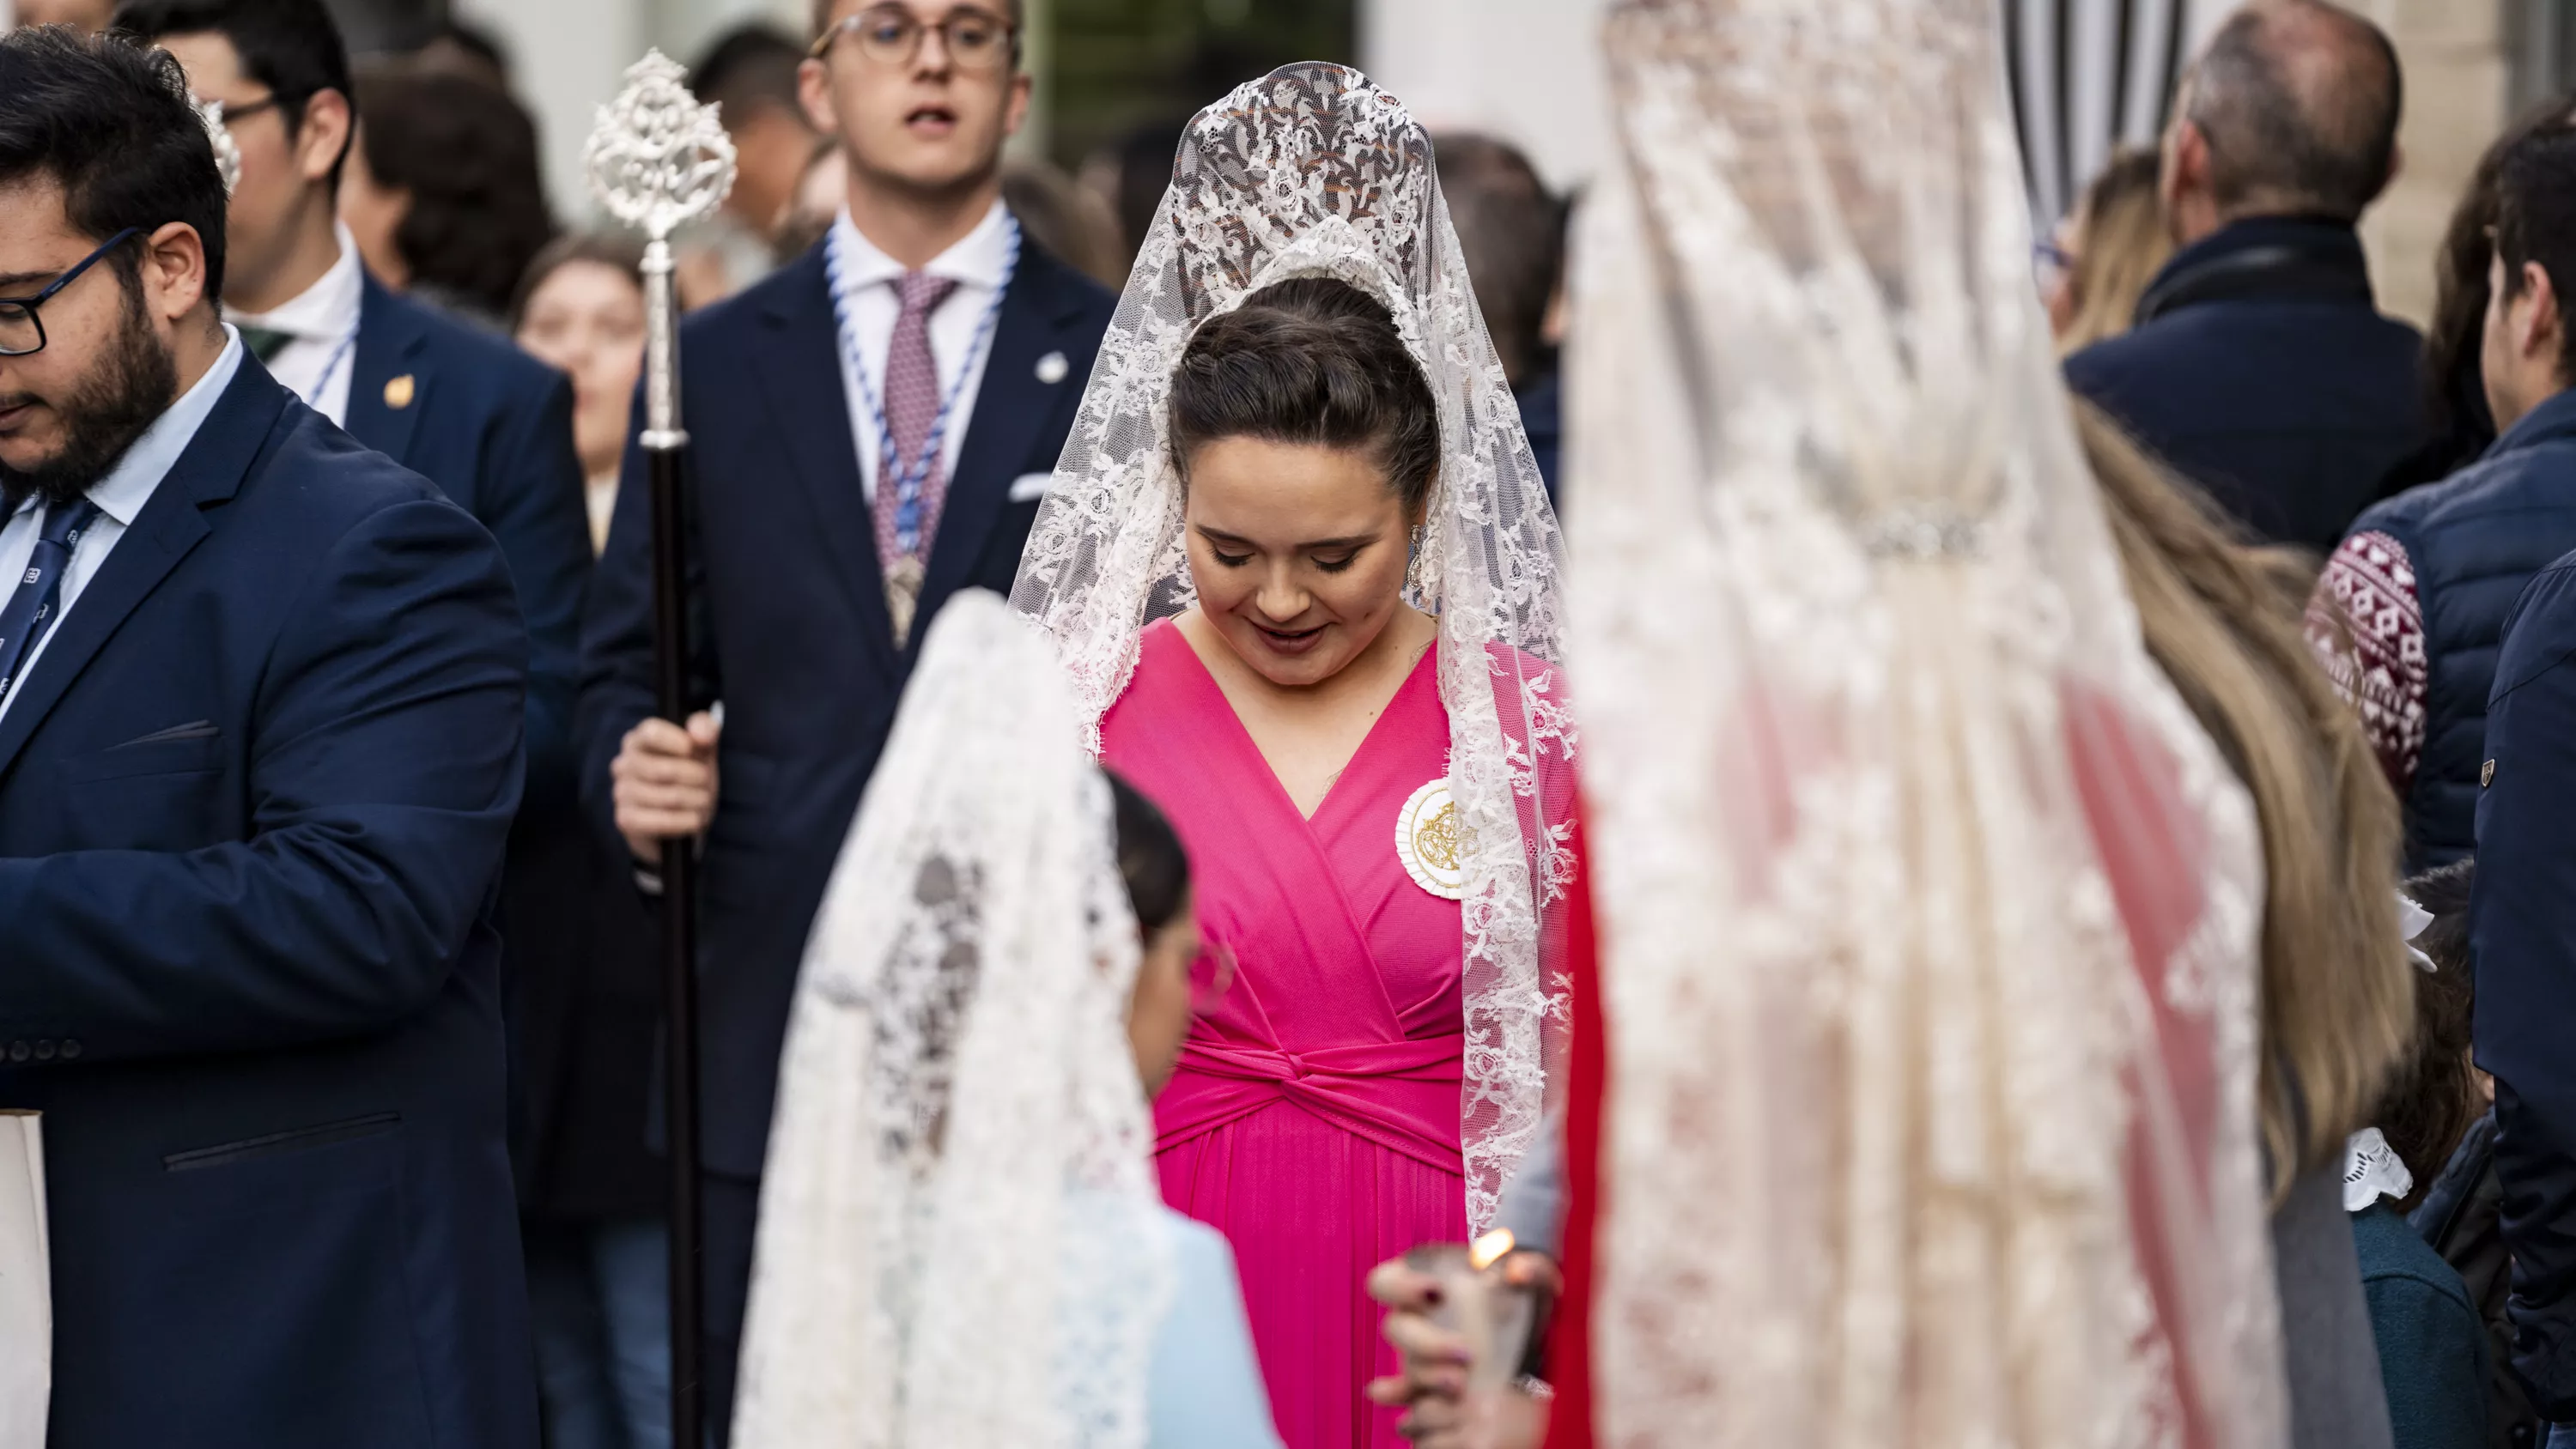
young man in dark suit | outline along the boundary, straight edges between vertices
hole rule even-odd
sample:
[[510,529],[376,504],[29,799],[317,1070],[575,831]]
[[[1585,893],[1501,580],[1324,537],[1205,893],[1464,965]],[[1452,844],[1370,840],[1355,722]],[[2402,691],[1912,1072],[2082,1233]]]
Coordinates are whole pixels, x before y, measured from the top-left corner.
[[[227,218],[237,250],[224,308],[259,361],[300,398],[363,443],[435,483],[488,528],[508,556],[531,638],[531,680],[528,719],[531,824],[571,811],[575,793],[570,731],[577,677],[579,611],[590,560],[581,468],[572,441],[570,383],[507,342],[388,289],[367,272],[336,210],[339,179],[354,127],[349,64],[340,34],[322,0],[129,0],[118,9],[117,28],[162,46],[180,59],[199,98],[220,103],[243,165]],[[563,894],[514,879],[513,901]]]
[[527,646],[506,561],[485,530],[428,482],[357,446],[278,386],[217,315],[225,261],[225,199],[212,148],[175,60],[123,43],[40,29],[0,38],[0,759],[0,1107],[41,1111],[52,1239],[52,1449],[171,1445],[338,1449],[353,1445],[533,1449],[536,1416],[507,1157],[494,895],[519,786]]
[[726,1420],[780,1046],[806,934],[930,617],[961,587],[1007,591],[1115,300],[1022,235],[1000,200],[1001,146],[1025,116],[1031,81],[1018,67],[1018,6],[997,0],[819,0],[803,82],[808,112],[846,148],[847,208],[823,244],[742,295],[693,317],[683,329],[683,424],[691,439],[689,575],[698,628],[690,647],[702,710],[682,726],[652,718],[650,584],[642,453],[633,449],[587,618],[583,727],[589,787],[609,806],[639,862],[657,862],[663,839],[705,833],[700,991],[711,1423]]

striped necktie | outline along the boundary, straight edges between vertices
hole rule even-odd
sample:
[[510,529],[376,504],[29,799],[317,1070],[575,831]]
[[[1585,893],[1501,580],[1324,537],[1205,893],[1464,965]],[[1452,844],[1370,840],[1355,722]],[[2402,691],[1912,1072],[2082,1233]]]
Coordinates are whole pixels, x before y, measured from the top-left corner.
[[38,642],[42,640],[61,611],[57,607],[61,585],[81,535],[101,513],[97,504],[84,498],[74,506],[49,505],[30,559],[6,605],[0,607],[0,704],[5,704],[12,688]]

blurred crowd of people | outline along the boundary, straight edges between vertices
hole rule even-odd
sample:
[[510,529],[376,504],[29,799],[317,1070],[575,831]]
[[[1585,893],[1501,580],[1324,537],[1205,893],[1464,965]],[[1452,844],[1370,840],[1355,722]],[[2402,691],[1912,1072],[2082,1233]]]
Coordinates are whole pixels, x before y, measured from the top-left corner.
[[[2576,844],[2564,829],[2566,711],[2553,684],[2570,626],[2562,582],[2576,538],[2576,424],[2562,283],[2576,279],[2576,141],[2569,98],[2550,99],[2507,127],[2478,162],[2435,256],[2437,299],[2429,335],[2378,311],[2356,226],[2399,166],[2400,64],[2384,34],[2347,13],[2320,6],[2253,7],[2226,23],[2191,70],[2161,150],[2117,153],[2037,254],[2041,282],[2073,389],[2213,500],[2245,542],[2272,551],[2305,602],[2305,634],[2400,804],[2417,979],[2415,1026],[2340,1174],[2398,1445],[2536,1445],[2576,1408],[2563,1346],[2576,1312],[2565,1079],[2567,941],[2562,905]],[[2339,1319],[2300,1311],[2284,1282],[2293,1357]]]

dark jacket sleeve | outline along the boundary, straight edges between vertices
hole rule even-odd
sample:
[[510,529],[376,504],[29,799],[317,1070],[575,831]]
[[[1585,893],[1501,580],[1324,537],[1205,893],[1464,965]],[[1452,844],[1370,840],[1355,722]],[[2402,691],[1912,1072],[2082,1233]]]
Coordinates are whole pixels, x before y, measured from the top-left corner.
[[530,369],[543,386],[507,403],[486,443],[483,523],[503,548],[518,595],[530,643],[527,729],[529,806],[535,808],[568,804],[576,791],[574,731],[579,679],[580,622],[591,559],[583,474],[573,441],[573,387],[560,373]]
[[[656,712],[651,507],[651,455],[630,435],[607,543],[592,577],[581,628],[582,663],[578,727],[583,802],[608,841],[616,842],[610,770],[628,730]],[[701,706],[721,698],[721,677],[716,665],[691,479],[691,504],[686,508],[685,587],[688,596],[692,699]],[[640,383],[632,412],[639,430],[645,414]]]
[[439,995],[495,885],[520,788],[526,639],[500,551],[470,516],[444,501],[414,501],[366,516],[323,556],[266,663],[248,727],[250,838],[188,852],[86,851],[0,861],[0,909],[9,968],[0,972],[0,1035],[77,1038],[89,1060],[270,1048],[379,1032],[424,1008]]
[[2576,908],[2576,718],[2576,572],[2564,560],[2532,581],[2507,628],[2487,727],[2486,752],[2492,771],[2477,808],[2477,869],[2470,916],[2475,979],[2474,1033],[2477,1062],[2496,1076],[2495,1166],[2500,1188],[2500,1227],[2513,1263],[2508,1307],[2514,1326],[2513,1367],[2531,1389],[2535,1408],[2552,1421],[2576,1419],[2576,1052]]

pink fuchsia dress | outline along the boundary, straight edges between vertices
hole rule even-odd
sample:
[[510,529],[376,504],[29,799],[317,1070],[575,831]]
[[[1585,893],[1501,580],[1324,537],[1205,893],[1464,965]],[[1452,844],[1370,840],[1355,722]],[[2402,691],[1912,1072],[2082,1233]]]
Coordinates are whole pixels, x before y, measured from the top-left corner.
[[1417,789],[1445,777],[1450,734],[1432,650],[1425,653],[1310,820],[1301,816],[1190,644],[1168,621],[1148,628],[1132,683],[1102,721],[1103,760],[1166,810],[1191,854],[1198,916],[1209,936],[1236,951],[1239,975],[1219,1007],[1199,1020],[1156,1107],[1159,1163],[1167,1203],[1223,1232],[1232,1244],[1272,1406],[1289,1449],[1394,1449],[1396,1415],[1366,1402],[1365,1382],[1395,1368],[1362,1283],[1372,1266],[1425,1242],[1459,1241],[1466,1232],[1461,1150],[1461,906],[1418,885],[1396,851],[1397,821]]

